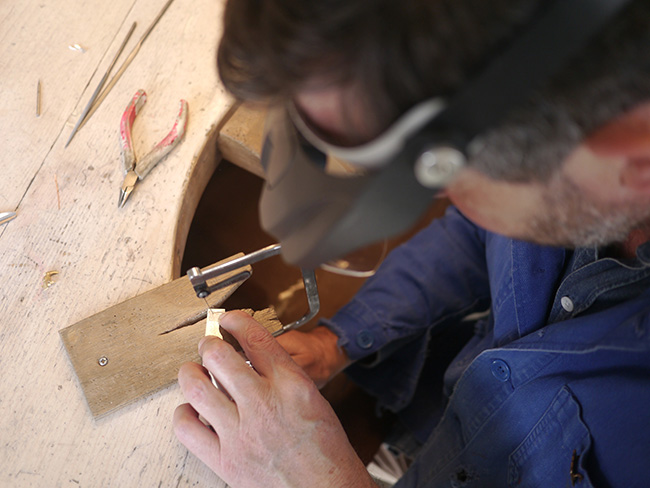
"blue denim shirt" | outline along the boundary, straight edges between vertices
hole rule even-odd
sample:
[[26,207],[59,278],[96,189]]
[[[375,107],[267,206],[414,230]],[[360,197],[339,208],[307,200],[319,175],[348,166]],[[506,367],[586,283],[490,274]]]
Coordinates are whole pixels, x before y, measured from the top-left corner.
[[[415,462],[397,485],[413,487],[590,486],[648,486],[647,461],[650,457],[650,242],[638,248],[635,261],[625,262],[599,257],[597,250],[583,249],[573,252],[513,240],[483,231],[451,207],[447,214],[391,253],[380,269],[351,302],[325,324],[338,333],[339,343],[353,360],[372,358],[371,364],[348,367],[348,374],[379,399],[381,407],[410,414],[415,435],[423,443]],[[490,310],[474,327],[472,336],[446,369],[442,386],[444,409],[437,413],[425,402],[418,406],[417,384],[431,380],[422,375],[430,339],[439,329],[457,327],[468,313]]]

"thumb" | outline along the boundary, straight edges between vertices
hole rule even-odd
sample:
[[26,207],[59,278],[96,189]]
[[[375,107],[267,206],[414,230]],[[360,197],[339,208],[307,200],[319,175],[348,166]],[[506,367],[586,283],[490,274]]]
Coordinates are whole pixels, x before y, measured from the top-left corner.
[[242,311],[229,311],[222,315],[219,321],[223,331],[232,335],[248,359],[260,375],[265,376],[271,375],[278,365],[294,364],[289,355],[275,339],[268,330],[250,315]]

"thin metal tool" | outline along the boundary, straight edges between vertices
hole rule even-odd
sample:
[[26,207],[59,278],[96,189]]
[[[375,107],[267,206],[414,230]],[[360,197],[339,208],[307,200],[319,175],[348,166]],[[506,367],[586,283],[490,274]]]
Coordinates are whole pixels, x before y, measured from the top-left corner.
[[41,80],[39,79],[37,83],[36,104],[36,116],[40,118],[41,112]]
[[16,213],[14,212],[0,212],[0,225],[7,223],[12,220],[16,217]]
[[[246,279],[252,274],[248,271],[244,271],[210,286],[207,281],[218,277],[224,274],[280,254],[281,250],[281,244],[274,244],[243,256],[234,258],[202,270],[195,266],[186,272],[198,298],[205,298],[215,291]],[[302,275],[308,302],[309,310],[304,316],[274,332],[273,336],[277,336],[292,329],[300,327],[313,318],[318,312],[320,308],[320,302],[314,270],[301,269]]]
[[152,23],[145,32],[141,38],[122,64],[116,73],[101,93],[91,108],[88,118],[93,114],[106,97],[110,91],[130,64],[139,51],[142,45],[150,33],[170,6],[173,0],[168,0]]
[[93,104],[98,96],[117,60],[123,51],[137,24],[138,23],[134,22],[128,32],[106,71],[95,90],[74,127],[65,145],[66,148],[74,137],[74,136],[86,119]]

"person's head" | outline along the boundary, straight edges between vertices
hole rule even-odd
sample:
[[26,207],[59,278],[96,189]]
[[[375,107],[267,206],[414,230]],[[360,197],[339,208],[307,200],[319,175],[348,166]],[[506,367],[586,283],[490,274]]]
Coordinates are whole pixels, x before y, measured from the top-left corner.
[[[228,3],[224,20],[224,36],[217,56],[220,75],[227,88],[240,98],[291,100],[311,123],[338,144],[355,145],[374,138],[414,104],[432,97],[450,98],[478,73],[552,2],[540,0],[399,0],[319,0],[235,0]],[[634,1],[542,90],[480,139],[480,150],[474,150],[468,165],[447,188],[447,195],[468,217],[490,230],[542,243],[568,245],[602,244],[623,240],[630,230],[650,221],[650,4],[645,0]]]

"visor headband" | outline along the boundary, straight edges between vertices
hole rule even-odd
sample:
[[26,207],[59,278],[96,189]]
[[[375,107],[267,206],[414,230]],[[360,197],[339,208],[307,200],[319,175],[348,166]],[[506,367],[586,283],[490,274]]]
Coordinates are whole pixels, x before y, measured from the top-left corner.
[[485,72],[450,100],[444,101],[439,97],[426,100],[412,107],[378,137],[367,143],[352,147],[343,147],[326,142],[311,130],[302,118],[294,105],[290,104],[288,111],[295,126],[312,145],[321,151],[357,166],[369,169],[376,169],[385,166],[402,150],[409,139],[420,131],[457,137],[463,147],[456,147],[462,153],[473,139],[498,124],[512,108],[520,104],[536,89],[540,88],[569,58],[578,53],[592,36],[631,0],[557,0],[549,13],[540,20],[504,53],[495,59]]
[[302,118],[293,104],[289,105],[288,112],[294,124],[303,137],[315,147],[324,153],[338,158],[354,165],[368,169],[374,169],[382,167],[389,163],[403,149],[405,141],[434,119],[446,106],[441,98],[434,98],[419,103],[410,109],[380,135],[368,143],[352,147],[344,147],[331,144],[323,140],[311,130]]

